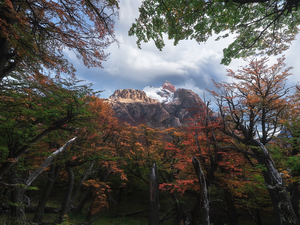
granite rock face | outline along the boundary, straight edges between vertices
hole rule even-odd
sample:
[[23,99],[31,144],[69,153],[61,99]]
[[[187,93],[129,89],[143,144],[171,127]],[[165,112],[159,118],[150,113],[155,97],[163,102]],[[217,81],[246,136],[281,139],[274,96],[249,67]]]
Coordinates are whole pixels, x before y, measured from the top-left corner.
[[177,127],[185,123],[187,119],[192,117],[195,112],[195,107],[198,110],[204,106],[202,99],[197,94],[190,90],[184,89],[179,89],[175,91],[175,87],[171,84],[167,85],[169,91],[174,93],[172,99],[166,103],[164,102],[159,102],[158,100],[148,97],[144,91],[130,89],[116,90],[114,94],[107,99],[111,104],[113,109],[116,113],[116,115],[120,121],[126,122],[132,125],[137,125],[143,123],[145,123],[153,127]]

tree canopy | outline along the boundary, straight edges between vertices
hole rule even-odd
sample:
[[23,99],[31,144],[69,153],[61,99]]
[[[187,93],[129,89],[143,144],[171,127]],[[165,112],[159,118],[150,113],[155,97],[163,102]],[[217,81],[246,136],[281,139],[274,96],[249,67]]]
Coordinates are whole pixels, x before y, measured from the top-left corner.
[[118,0],[85,0],[83,1],[71,0],[47,1],[41,0],[34,1],[30,0],[21,1],[13,0],[5,0],[0,2],[0,81],[10,73],[15,70],[22,70],[29,73],[39,71],[44,68],[53,70],[57,73],[64,72],[73,73],[74,69],[70,63],[64,57],[63,50],[66,49],[72,50],[81,61],[87,66],[101,66],[101,62],[107,58],[107,54],[103,50],[114,41],[116,41],[114,34],[114,17],[118,15]]
[[174,39],[174,45],[177,45],[180,40],[189,39],[195,39],[198,43],[205,42],[216,33],[218,35],[217,40],[228,37],[230,33],[235,36],[234,40],[228,47],[223,50],[224,55],[222,61],[223,64],[228,65],[233,58],[246,57],[255,53],[268,54],[278,54],[287,49],[298,32],[298,26],[300,21],[298,7],[300,3],[298,0],[286,0],[282,1],[270,0],[222,0],[220,1],[210,0],[144,0],[139,10],[140,14],[129,30],[129,35],[137,35],[137,45],[141,48],[141,42],[147,42],[153,39],[158,49],[162,50],[165,44],[163,38],[163,34],[167,34],[168,39]]

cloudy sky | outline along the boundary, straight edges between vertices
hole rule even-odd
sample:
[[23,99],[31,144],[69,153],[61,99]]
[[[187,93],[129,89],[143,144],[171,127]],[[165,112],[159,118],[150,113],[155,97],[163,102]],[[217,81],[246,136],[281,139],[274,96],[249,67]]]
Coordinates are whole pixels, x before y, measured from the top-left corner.
[[[134,21],[138,16],[138,8],[141,4],[141,0],[128,0],[124,1],[120,1],[120,6],[119,19],[116,23],[115,34],[121,45],[113,44],[106,50],[110,55],[109,59],[103,63],[104,69],[98,68],[93,68],[87,69],[82,63],[78,62],[72,53],[67,53],[68,57],[75,66],[78,78],[83,79],[94,84],[94,90],[105,90],[101,93],[101,97],[106,98],[110,96],[117,89],[125,89],[129,88],[142,90],[144,87],[149,85],[157,87],[162,85],[165,80],[169,81],[177,88],[186,88],[198,93],[201,98],[206,89],[214,90],[212,79],[219,82],[227,81],[226,73],[226,69],[236,69],[246,63],[241,59],[235,60],[227,67],[220,64],[222,57],[222,50],[231,42],[230,38],[216,42],[212,37],[207,43],[198,44],[195,40],[181,41],[178,46],[173,46],[173,41],[166,41],[166,45],[163,51],[159,51],[153,43],[142,44],[142,49],[138,49],[135,36],[129,37],[128,31]],[[286,62],[289,66],[295,67],[292,71],[294,75],[288,80],[288,85],[293,85],[300,80],[300,65],[297,52],[300,48],[300,41],[294,41],[292,47],[284,53],[287,59]],[[206,99],[210,99],[209,94],[205,93]],[[274,56],[270,61],[274,63],[276,59]]]

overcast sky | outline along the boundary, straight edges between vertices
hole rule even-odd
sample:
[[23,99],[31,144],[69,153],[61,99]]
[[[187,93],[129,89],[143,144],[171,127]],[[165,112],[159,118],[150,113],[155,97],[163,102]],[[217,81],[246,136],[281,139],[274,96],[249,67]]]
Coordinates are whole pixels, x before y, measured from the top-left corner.
[[[228,68],[236,70],[240,66],[246,63],[241,59],[235,60],[227,67],[220,64],[223,52],[221,51],[231,42],[231,38],[216,41],[212,38],[206,43],[199,44],[193,40],[181,41],[178,46],[173,46],[173,42],[165,39],[166,45],[162,51],[158,50],[153,43],[142,44],[142,50],[138,49],[135,36],[128,37],[128,31],[134,21],[138,16],[138,8],[141,4],[141,0],[126,0],[120,2],[120,6],[119,19],[116,23],[115,34],[121,45],[113,44],[105,51],[111,54],[109,59],[103,63],[104,69],[98,68],[92,68],[88,69],[74,57],[73,53],[69,52],[67,54],[69,58],[77,70],[77,77],[92,83],[95,90],[105,90],[101,93],[101,97],[106,98],[110,96],[117,89],[142,89],[148,85],[157,87],[162,85],[165,80],[169,81],[177,88],[185,88],[190,89],[199,94],[202,99],[203,93],[206,89],[214,90],[212,79],[218,82],[227,81],[226,72]],[[284,53],[287,59],[286,62],[289,66],[295,67],[292,71],[294,75],[288,80],[288,85],[293,85],[300,80],[300,63],[298,58],[300,49],[300,41],[294,41],[292,47]],[[270,61],[275,62],[276,58],[275,56]],[[206,98],[210,99],[209,95],[206,91]]]

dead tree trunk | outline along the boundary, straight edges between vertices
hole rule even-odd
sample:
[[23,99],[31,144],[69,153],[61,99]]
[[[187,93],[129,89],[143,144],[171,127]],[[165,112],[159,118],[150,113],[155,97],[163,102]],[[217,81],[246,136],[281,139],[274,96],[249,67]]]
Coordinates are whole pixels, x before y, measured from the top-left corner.
[[157,175],[157,168],[156,164],[154,164],[150,172],[149,180],[150,192],[149,212],[149,225],[159,225],[159,191]]
[[201,205],[202,217],[202,224],[205,225],[210,225],[209,210],[209,201],[207,195],[207,191],[205,177],[200,164],[197,158],[195,157],[193,157],[192,161],[197,175],[200,186]]

